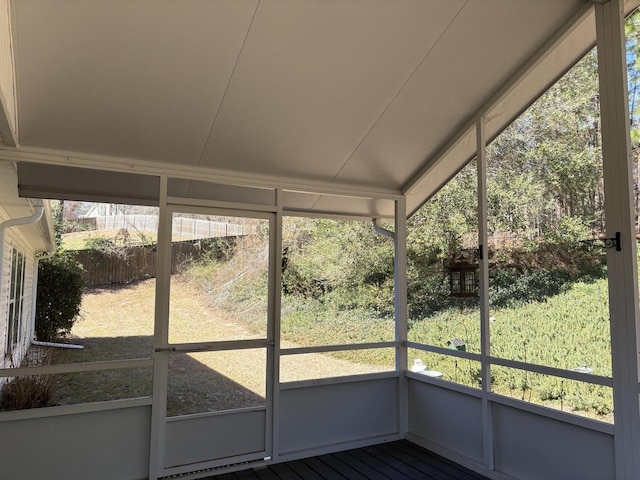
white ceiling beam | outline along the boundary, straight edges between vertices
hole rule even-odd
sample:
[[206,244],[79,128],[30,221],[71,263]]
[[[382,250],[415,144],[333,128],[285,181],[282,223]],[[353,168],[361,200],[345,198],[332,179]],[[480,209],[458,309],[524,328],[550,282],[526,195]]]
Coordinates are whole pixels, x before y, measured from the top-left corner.
[[371,189],[363,188],[357,185],[339,184],[328,184],[324,182],[308,182],[290,178],[245,174],[200,167],[168,164],[163,162],[157,162],[100,155],[81,154],[48,149],[30,148],[22,147],[15,149],[0,146],[0,159],[14,161],[18,161],[119,172],[159,175],[165,174],[171,177],[194,180],[207,181],[229,185],[268,188],[280,188],[288,191],[350,197],[394,200],[403,196],[400,191],[388,189]]

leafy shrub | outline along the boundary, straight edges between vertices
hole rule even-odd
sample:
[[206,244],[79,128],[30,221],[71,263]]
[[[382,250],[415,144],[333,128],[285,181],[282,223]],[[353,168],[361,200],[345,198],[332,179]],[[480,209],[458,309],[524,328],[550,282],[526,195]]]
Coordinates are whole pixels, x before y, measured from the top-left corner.
[[409,316],[412,318],[424,318],[438,311],[449,307],[451,303],[449,283],[442,269],[431,268],[425,272],[418,272],[413,269],[409,269],[408,274],[408,300]]
[[230,237],[223,237],[219,238],[202,239],[197,243],[202,253],[202,261],[213,262],[227,262],[232,259],[236,252],[238,242],[242,243],[246,243],[242,238]]
[[376,233],[368,223],[360,222],[343,222],[332,220],[307,220],[303,222],[297,219],[288,219],[284,236],[282,279],[283,291],[286,295],[294,295],[321,300],[328,294],[340,296],[351,305],[356,301],[366,308],[380,309],[379,300],[370,296],[359,297],[352,292],[364,293],[371,287],[388,290],[388,286],[393,280],[393,241]]
[[517,265],[525,265],[525,268],[509,266],[501,269],[499,264],[491,268],[489,287],[491,302],[494,307],[503,307],[516,305],[534,301],[542,301],[565,291],[576,281],[594,281],[605,277],[605,268],[601,259],[601,252],[594,252],[587,249],[568,251],[561,257],[558,250],[552,250],[547,247],[539,249],[536,255],[540,265],[557,265],[557,268],[551,267],[536,268],[534,264],[530,269],[527,265],[533,263],[523,260]]
[[94,250],[105,253],[109,253],[117,247],[114,241],[105,237],[95,237],[85,240],[85,247],[88,249]]
[[489,284],[491,302],[494,307],[504,307],[532,301],[540,301],[560,293],[566,289],[571,278],[567,271],[561,269],[526,271],[520,272],[512,269],[492,272]]
[[49,341],[69,333],[79,315],[84,283],[82,274],[83,270],[80,264],[64,254],[57,254],[51,258],[40,262],[38,270],[38,281],[35,320],[35,332],[38,340]]
[[297,295],[310,298],[318,299],[328,292],[332,290],[332,285],[324,278],[314,278],[308,275],[305,275],[295,263],[291,262],[282,270],[282,283],[283,293],[289,295]]
[[575,242],[580,240],[589,238],[592,236],[590,227],[584,219],[579,217],[569,215],[565,215],[559,219],[557,226],[554,228],[550,228],[550,232],[545,235],[545,240],[552,244],[560,244],[568,242]]

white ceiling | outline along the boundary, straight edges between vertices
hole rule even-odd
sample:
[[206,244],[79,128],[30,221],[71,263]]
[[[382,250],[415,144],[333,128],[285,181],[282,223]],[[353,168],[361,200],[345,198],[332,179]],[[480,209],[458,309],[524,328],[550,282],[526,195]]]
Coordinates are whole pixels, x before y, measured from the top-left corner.
[[[589,0],[259,0],[15,0],[11,3],[18,106],[18,152],[37,153],[40,160],[61,163],[61,158],[89,159],[98,154],[103,165],[147,165],[204,176],[232,177],[241,183],[295,186],[292,190],[363,192],[378,195],[408,194],[409,212],[416,208],[469,157],[462,153],[446,168],[446,147],[549,41],[593,3]],[[592,44],[594,26],[588,23],[589,35],[583,34],[565,57],[551,60],[539,80],[520,93],[507,110],[512,117]],[[289,207],[322,211],[358,209],[352,199],[291,194],[288,198],[305,200]],[[363,207],[359,213],[389,215],[388,207]],[[440,172],[429,178],[430,167],[439,164]]]

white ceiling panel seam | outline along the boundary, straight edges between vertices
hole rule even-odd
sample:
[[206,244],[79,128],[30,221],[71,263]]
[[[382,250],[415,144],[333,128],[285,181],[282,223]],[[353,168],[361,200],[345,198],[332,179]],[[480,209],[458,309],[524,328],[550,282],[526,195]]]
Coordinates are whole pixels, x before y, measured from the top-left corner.
[[197,165],[200,165],[213,132],[221,109],[226,97],[230,85],[233,80],[236,70],[249,35],[260,4],[260,0],[257,0],[251,19],[235,61],[225,88],[221,98],[217,105],[216,112],[213,119],[209,133],[203,145]]
[[447,32],[470,0],[466,0],[455,13],[451,18],[448,24],[443,28],[435,42],[429,46],[425,54],[412,71],[381,112],[357,144],[351,153],[333,177],[332,181],[336,181],[342,172],[351,160],[360,147],[390,107],[393,104],[416,73],[439,43],[442,38]]

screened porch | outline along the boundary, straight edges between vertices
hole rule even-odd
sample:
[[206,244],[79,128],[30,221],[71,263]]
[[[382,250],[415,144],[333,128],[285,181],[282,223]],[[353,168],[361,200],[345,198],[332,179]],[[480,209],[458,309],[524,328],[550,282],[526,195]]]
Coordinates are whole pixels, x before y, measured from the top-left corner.
[[[105,331],[74,336],[85,348],[51,364],[3,366],[0,377],[102,378],[85,389],[97,395],[48,407],[0,412],[0,476],[19,479],[308,478],[569,479],[640,479],[640,406],[638,372],[638,277],[623,19],[640,4],[637,0],[427,0],[298,2],[274,0],[105,2],[5,0],[0,13],[0,135],[0,161],[16,173],[15,192],[21,198],[117,204],[152,209],[154,270],[143,279],[151,284],[140,322],[113,325],[109,316],[125,310],[123,300],[104,303],[96,325]],[[536,363],[536,351],[510,356],[496,348],[500,323],[490,299],[487,146],[596,44],[605,212],[602,291],[611,356],[605,366]],[[451,275],[450,287],[477,297],[472,321],[429,337],[420,335],[409,289],[408,238],[416,234],[410,219],[459,175],[468,175],[471,195],[473,281]],[[322,282],[306,282],[298,303],[291,302],[292,252],[310,239],[298,219],[334,222],[372,233],[370,237],[354,235],[350,251],[364,253],[382,245],[390,251],[386,298],[370,295],[380,314],[379,335],[361,336],[353,311],[329,320],[315,341],[292,328],[289,319],[318,305],[311,297],[336,291]],[[225,224],[223,256],[246,246],[244,263],[223,266],[257,288],[232,314],[247,317],[247,329],[224,327],[227,317],[210,317],[198,294],[184,302],[182,275],[193,252],[176,261],[175,243],[192,242],[201,256],[203,239],[215,239],[213,223]],[[612,408],[599,416],[566,407],[564,390],[548,403],[529,401],[518,381],[545,378],[575,392],[592,391]],[[220,269],[195,277],[209,293],[227,286],[213,281]],[[340,252],[326,248],[324,260],[341,279]],[[208,226],[204,237],[184,233],[185,218]],[[106,345],[104,357],[84,357],[92,345]],[[234,389],[229,399],[216,396],[223,383]],[[189,405],[191,391],[211,402]],[[138,391],[124,380],[143,377]],[[501,376],[511,382],[504,390],[496,387]],[[136,340],[136,350],[120,349]]]

